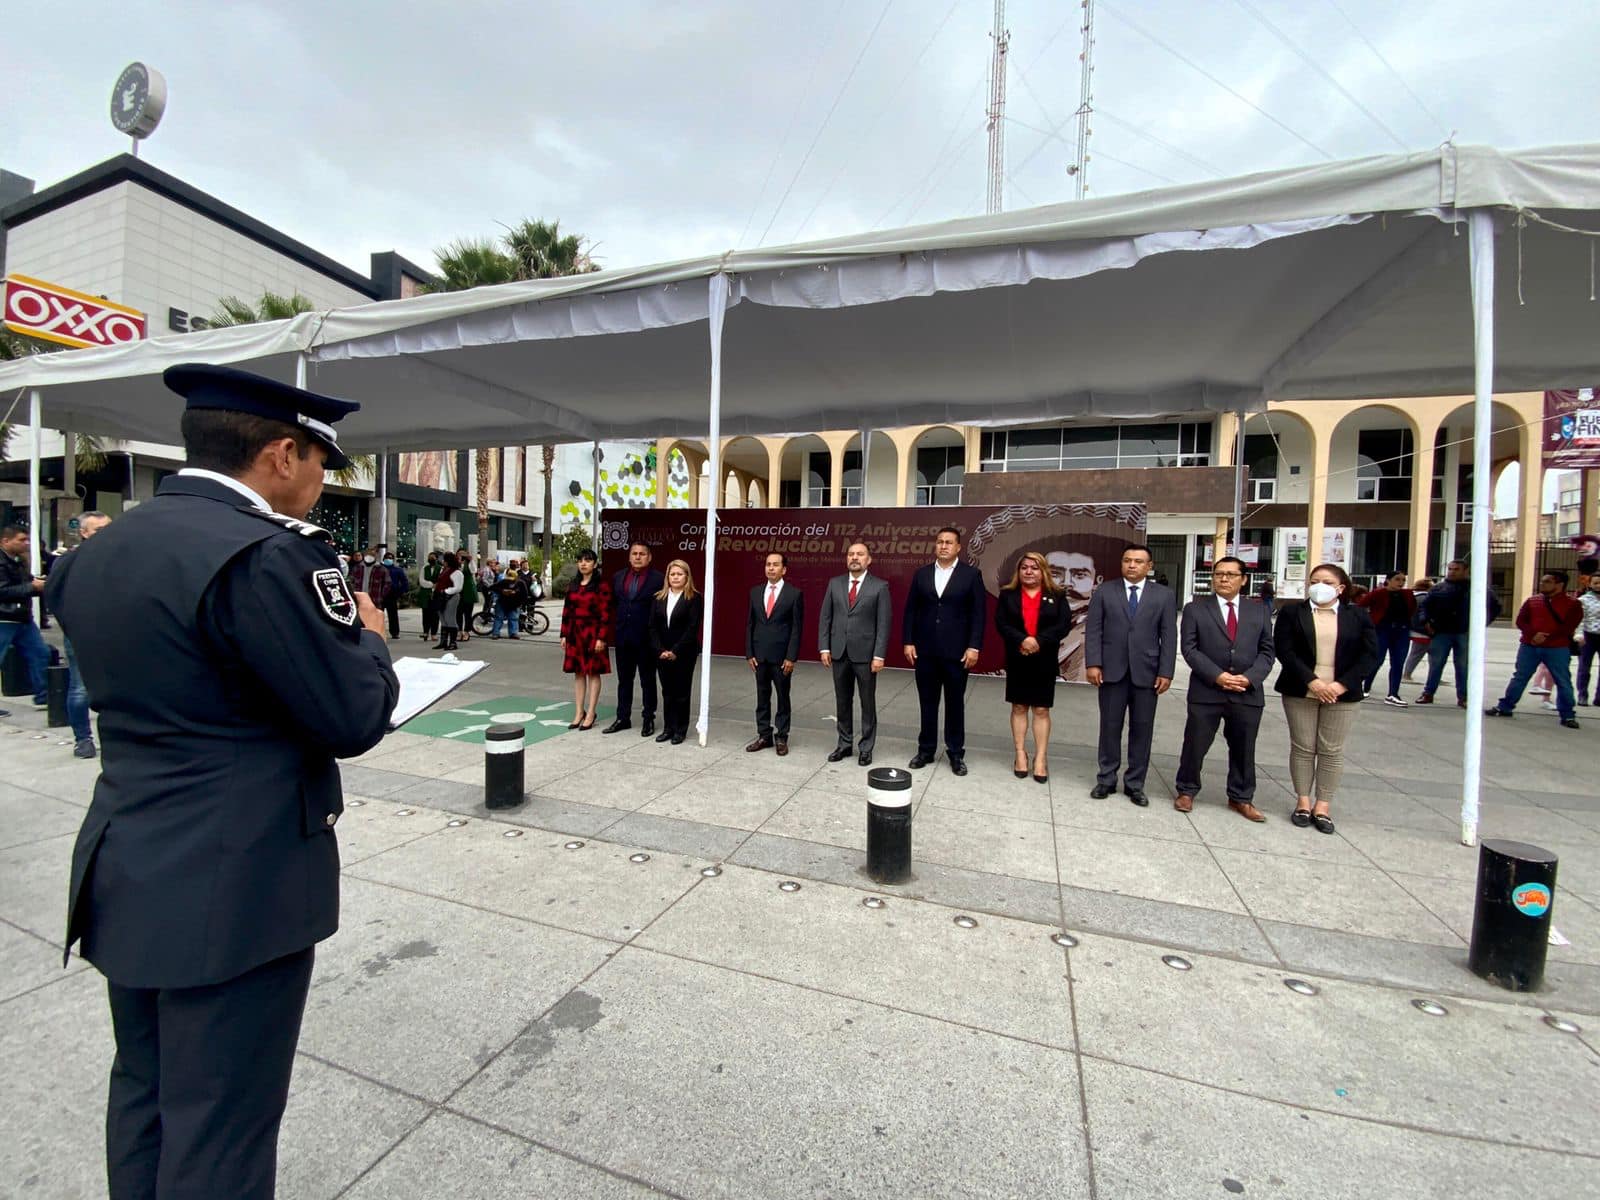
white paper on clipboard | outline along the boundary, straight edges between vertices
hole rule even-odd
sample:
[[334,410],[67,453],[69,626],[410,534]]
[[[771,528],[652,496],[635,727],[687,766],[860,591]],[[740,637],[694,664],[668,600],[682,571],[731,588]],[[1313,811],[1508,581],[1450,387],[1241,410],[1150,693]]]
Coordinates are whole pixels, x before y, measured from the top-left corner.
[[390,722],[390,730],[400,727],[489,665],[482,661],[448,661],[415,657],[404,657],[394,662],[393,667],[400,684],[400,696]]

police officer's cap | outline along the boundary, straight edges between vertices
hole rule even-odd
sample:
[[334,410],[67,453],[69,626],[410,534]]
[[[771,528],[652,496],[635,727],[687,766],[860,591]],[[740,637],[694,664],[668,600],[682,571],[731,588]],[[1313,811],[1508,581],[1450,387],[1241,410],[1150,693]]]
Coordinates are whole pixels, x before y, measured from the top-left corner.
[[163,374],[164,383],[173,391],[186,398],[189,410],[206,409],[242,412],[296,426],[324,446],[327,452],[326,469],[339,470],[349,466],[349,461],[340,448],[333,424],[360,408],[360,404],[325,396],[231,367],[192,363],[168,367]]

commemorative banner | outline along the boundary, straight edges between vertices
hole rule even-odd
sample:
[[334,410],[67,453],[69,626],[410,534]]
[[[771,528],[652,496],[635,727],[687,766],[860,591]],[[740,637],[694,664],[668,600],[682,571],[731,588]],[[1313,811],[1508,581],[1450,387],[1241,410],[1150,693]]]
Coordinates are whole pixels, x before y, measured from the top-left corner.
[[1592,387],[1573,390],[1548,390],[1544,393],[1543,464],[1546,469],[1588,469],[1600,467],[1600,404]]
[[[887,666],[903,668],[901,620],[911,577],[917,569],[932,562],[934,537],[941,525],[951,525],[963,531],[963,560],[981,570],[990,598],[990,621],[977,671],[1002,673],[1004,652],[992,625],[993,599],[1013,577],[1020,556],[1031,549],[1043,553],[1073,612],[1073,626],[1058,657],[1060,678],[1083,683],[1083,624],[1092,590],[1106,579],[1119,577],[1121,553],[1128,543],[1145,541],[1146,509],[1141,502],[916,508],[812,508],[738,509],[718,515],[713,653],[742,657],[751,589],[762,582],[765,556],[774,549],[788,555],[787,583],[800,589],[807,599],[801,655],[810,661],[818,657],[817,622],[826,582],[845,571],[845,553],[852,543],[865,542],[872,556],[869,572],[889,583],[895,620]],[[628,546],[636,540],[652,548],[653,567],[664,570],[672,559],[684,559],[703,591],[706,534],[704,510],[666,509],[606,509],[601,514],[601,560],[607,579],[626,566]]]

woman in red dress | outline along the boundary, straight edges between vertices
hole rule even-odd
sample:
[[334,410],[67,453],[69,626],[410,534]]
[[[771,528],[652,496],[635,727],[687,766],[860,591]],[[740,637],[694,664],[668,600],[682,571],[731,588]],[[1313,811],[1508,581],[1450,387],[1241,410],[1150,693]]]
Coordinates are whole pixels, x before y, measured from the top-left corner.
[[560,642],[563,649],[563,671],[574,675],[576,718],[568,729],[588,730],[594,726],[602,675],[610,672],[609,653],[605,639],[613,617],[613,599],[610,585],[601,577],[595,552],[584,548],[577,558],[578,575],[573,581],[564,600],[560,629]]
[[1005,699],[1011,706],[1011,725],[1015,757],[1013,772],[1017,779],[1028,778],[1030,768],[1025,741],[1031,726],[1035,746],[1030,773],[1038,784],[1048,783],[1047,757],[1059,648],[1070,627],[1070,610],[1061,588],[1055,583],[1043,554],[1031,551],[1021,556],[1011,581],[1002,588],[997,600],[994,620],[1005,648]]

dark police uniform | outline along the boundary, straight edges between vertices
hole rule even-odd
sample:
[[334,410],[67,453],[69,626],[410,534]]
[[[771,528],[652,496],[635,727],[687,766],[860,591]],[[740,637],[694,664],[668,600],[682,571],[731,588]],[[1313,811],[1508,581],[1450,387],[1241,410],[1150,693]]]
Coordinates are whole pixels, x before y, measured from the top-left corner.
[[[343,808],[337,758],[362,754],[383,737],[399,691],[384,638],[364,629],[327,534],[316,527],[256,507],[242,491],[215,477],[182,472],[164,481],[157,494],[55,565],[45,593],[73,644],[101,728],[102,772],[74,850],[66,935],[107,978],[117,1045],[106,1119],[111,1197],[271,1197],[274,1190],[276,1142],[312,966],[312,947],[337,929],[339,858],[333,829]],[[189,393],[192,407],[240,407],[265,416],[287,402],[323,431],[350,406],[223,368],[186,368],[171,384]]]

